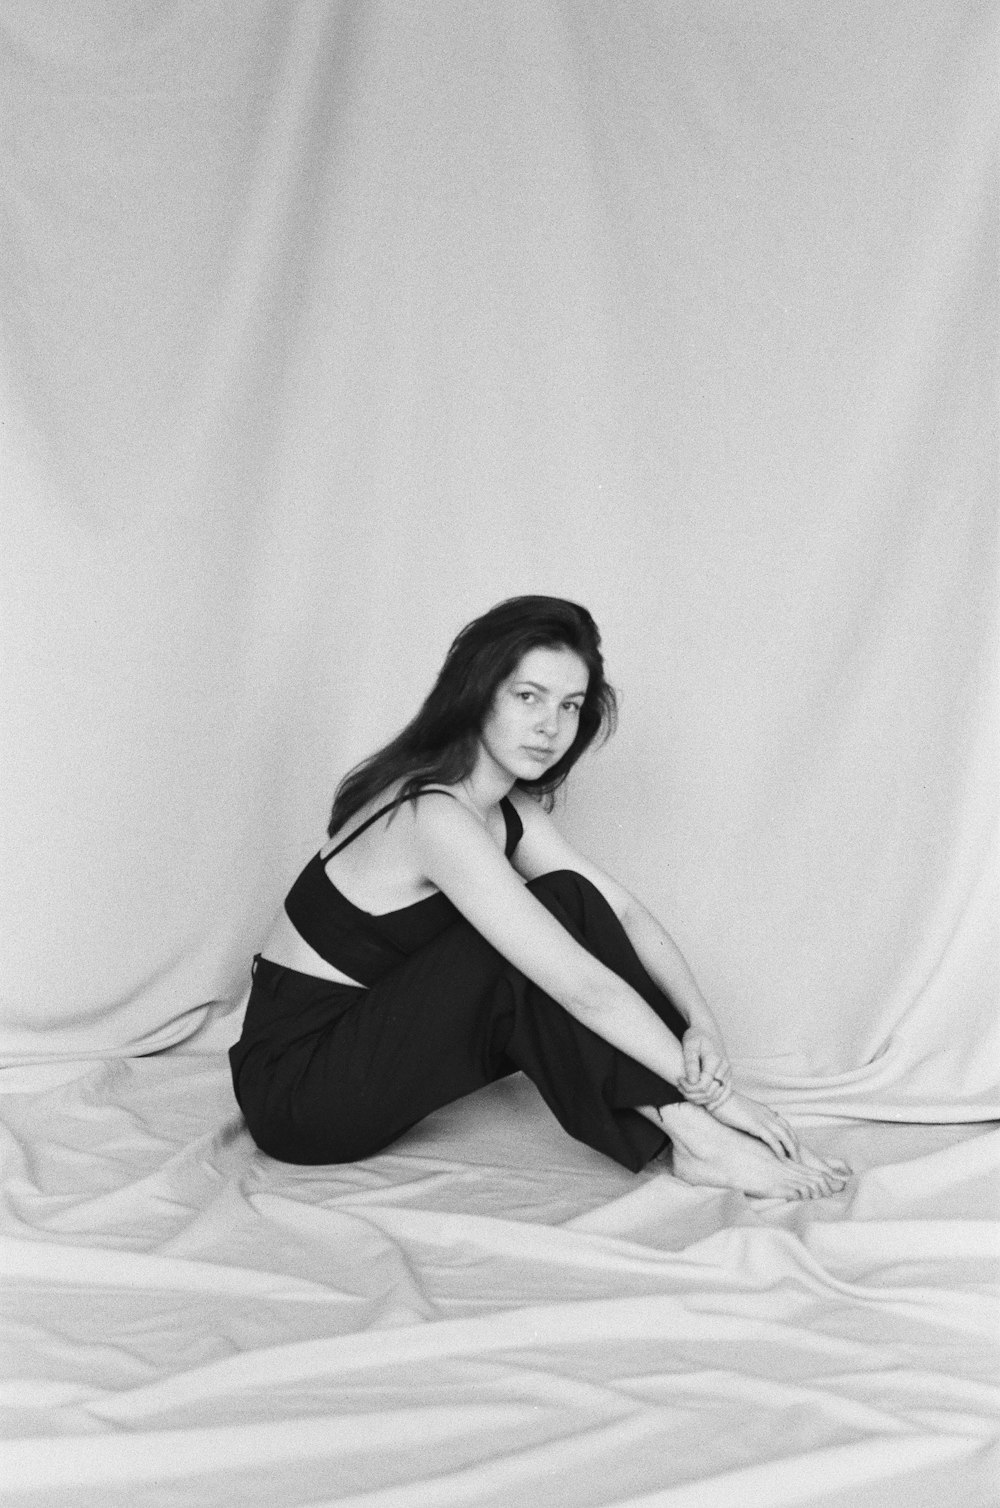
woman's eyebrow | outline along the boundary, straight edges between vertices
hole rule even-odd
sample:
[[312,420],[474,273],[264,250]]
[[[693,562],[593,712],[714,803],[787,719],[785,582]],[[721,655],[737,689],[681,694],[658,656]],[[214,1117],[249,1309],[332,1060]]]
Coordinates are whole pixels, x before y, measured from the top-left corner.
[[[526,680],[517,682],[518,685],[528,686],[544,694],[549,694],[550,689],[542,684],[531,681]],[[584,698],[586,695],[586,690],[580,690],[567,693],[565,699],[576,697]]]

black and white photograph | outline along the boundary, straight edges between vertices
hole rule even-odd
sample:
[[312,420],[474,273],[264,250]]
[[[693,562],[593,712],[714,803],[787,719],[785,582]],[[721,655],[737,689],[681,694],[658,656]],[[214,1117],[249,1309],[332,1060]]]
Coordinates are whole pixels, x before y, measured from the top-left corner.
[[1000,1508],[1000,2],[980,0],[0,0],[0,1502],[7,1508]]

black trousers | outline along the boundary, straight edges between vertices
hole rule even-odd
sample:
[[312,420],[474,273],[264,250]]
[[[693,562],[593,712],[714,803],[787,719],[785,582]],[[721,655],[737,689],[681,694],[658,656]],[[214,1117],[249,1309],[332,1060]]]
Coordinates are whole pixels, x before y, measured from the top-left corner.
[[[336,984],[258,959],[242,1039],[231,1051],[235,1092],[254,1140],[270,1156],[296,1164],[353,1162],[379,1152],[431,1112],[519,1069],[528,1074],[567,1133],[636,1172],[664,1147],[667,1137],[632,1107],[681,1101],[680,1091],[585,1027],[508,961],[462,919],[367,989]],[[581,875],[569,870],[550,873],[530,882],[532,893],[583,946],[631,985],[680,1039],[687,1023],[646,972],[618,919],[600,892]]]

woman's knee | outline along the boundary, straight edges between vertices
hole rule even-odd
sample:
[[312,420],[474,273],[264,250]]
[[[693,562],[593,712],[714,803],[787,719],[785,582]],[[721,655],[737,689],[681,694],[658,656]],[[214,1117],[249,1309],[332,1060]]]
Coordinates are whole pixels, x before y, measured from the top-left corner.
[[298,1166],[331,1166],[357,1163],[377,1155],[392,1143],[383,1137],[367,1137],[356,1135],[341,1136],[276,1133],[270,1128],[260,1133],[248,1125],[251,1136],[259,1149],[274,1160]]
[[600,891],[586,877],[574,870],[565,869],[548,872],[527,882],[527,888],[549,909],[563,909],[578,920],[582,920],[587,908],[596,901],[606,907],[607,903]]
[[527,888],[540,897],[544,895],[554,895],[560,898],[577,894],[581,888],[590,885],[583,875],[571,869],[564,869],[547,872],[528,881]]
[[272,1159],[296,1165],[332,1165],[359,1162],[378,1154],[396,1138],[384,1125],[367,1124],[362,1116],[338,1116],[317,1110],[315,1106],[299,1105],[274,1112],[254,1103],[252,1098],[244,1108],[244,1119],[248,1132],[259,1149]]

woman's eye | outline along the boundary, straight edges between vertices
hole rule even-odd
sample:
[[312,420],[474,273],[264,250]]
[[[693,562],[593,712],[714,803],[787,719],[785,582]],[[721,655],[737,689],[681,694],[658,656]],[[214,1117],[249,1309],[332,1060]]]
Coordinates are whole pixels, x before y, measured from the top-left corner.
[[530,701],[534,700],[534,694],[530,691],[523,691],[519,693],[520,698],[525,701]]

